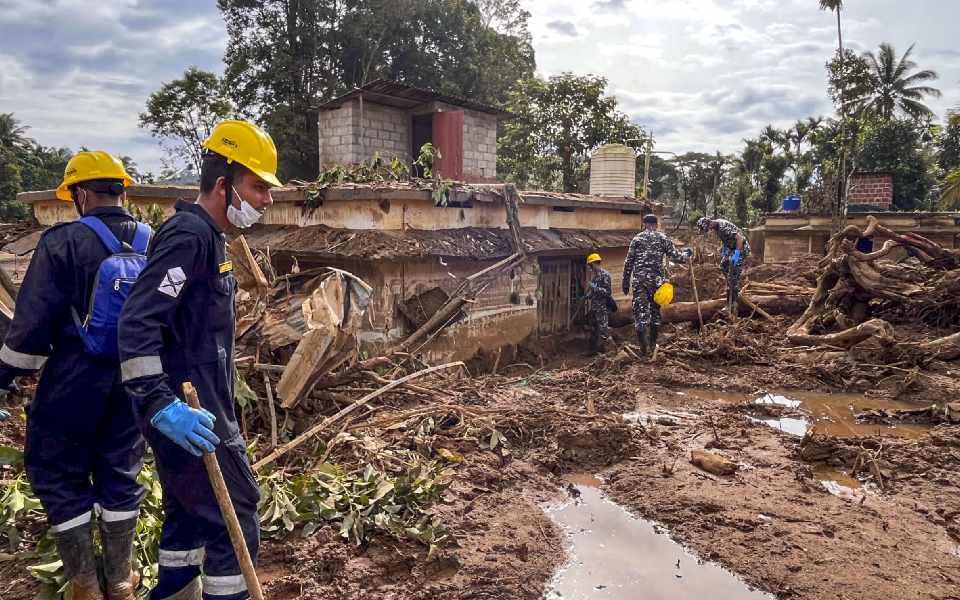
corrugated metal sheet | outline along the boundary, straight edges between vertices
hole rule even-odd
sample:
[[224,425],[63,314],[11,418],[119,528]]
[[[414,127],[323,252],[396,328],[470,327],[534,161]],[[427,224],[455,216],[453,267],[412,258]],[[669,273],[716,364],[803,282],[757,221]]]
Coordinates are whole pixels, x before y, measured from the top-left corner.
[[378,79],[343,95],[326,102],[318,106],[318,110],[330,110],[338,108],[348,101],[361,96],[371,102],[399,108],[409,109],[435,101],[504,117],[509,117],[510,113],[490,105],[457,96],[445,94],[412,86],[394,81]]

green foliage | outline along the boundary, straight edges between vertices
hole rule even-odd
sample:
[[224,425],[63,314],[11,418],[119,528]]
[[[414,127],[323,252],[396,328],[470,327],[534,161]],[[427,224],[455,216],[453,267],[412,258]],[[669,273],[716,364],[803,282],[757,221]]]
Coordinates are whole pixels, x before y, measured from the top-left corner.
[[943,210],[960,210],[960,168],[948,174],[945,178],[942,194],[940,200],[940,208]]
[[960,112],[952,111],[947,114],[946,123],[941,132],[938,142],[938,164],[942,171],[947,172],[960,168]]
[[422,145],[419,151],[418,157],[413,164],[421,168],[425,178],[433,178],[433,167],[436,159],[441,157],[439,150],[433,146],[433,144],[428,142]]
[[217,0],[227,28],[226,77],[233,100],[243,113],[261,121],[280,147],[280,171],[283,179],[313,180],[319,163],[315,105],[380,77],[494,104],[502,104],[513,81],[533,75],[535,63],[527,22],[529,15],[516,0],[487,0],[480,2],[456,2],[449,0],[306,0],[301,2],[232,0]]
[[640,147],[646,134],[640,126],[632,124],[629,117],[619,110],[616,98],[606,95],[607,79],[593,75],[581,76],[565,73],[547,80],[532,78],[518,81],[510,92],[506,108],[515,116],[505,124],[498,140],[498,174],[522,187],[533,186],[544,189],[557,189],[568,192],[585,191],[589,170],[589,154],[603,144],[614,142]]
[[888,121],[898,114],[917,120],[933,118],[933,111],[922,102],[928,97],[938,98],[942,95],[940,90],[925,84],[938,79],[937,72],[930,70],[917,70],[917,65],[910,57],[915,45],[910,46],[898,60],[894,47],[888,43],[882,43],[877,54],[870,52],[863,55],[869,67],[869,83],[860,109],[872,115]]
[[146,111],[139,115],[139,126],[150,131],[153,136],[161,140],[161,145],[173,160],[179,159],[199,173],[202,153],[202,144],[218,122],[230,116],[233,112],[224,83],[216,74],[190,66],[180,78],[164,84],[147,98]]
[[66,163],[70,157],[70,151],[66,149],[48,148],[42,146],[26,136],[27,127],[20,124],[12,113],[0,113],[0,220],[5,222],[26,220],[30,218],[30,211],[28,207],[16,201],[16,195],[24,191],[48,189],[54,188],[60,183]]
[[259,508],[262,532],[267,536],[285,535],[299,528],[305,538],[325,524],[335,524],[343,538],[359,545],[368,541],[377,530],[417,540],[433,548],[450,535],[437,523],[429,511],[431,507],[443,501],[443,495],[449,484],[445,470],[439,463],[417,461],[400,475],[390,476],[369,465],[360,473],[347,473],[338,467],[325,463],[305,474],[289,476],[282,472],[276,472],[261,479],[261,502]]
[[896,210],[914,210],[921,209],[933,184],[927,159],[923,151],[921,132],[914,121],[903,119],[893,119],[888,121],[874,122],[868,123],[861,134],[862,141],[858,161],[858,168],[863,171],[889,172],[893,174],[894,195],[893,203]]
[[148,224],[156,232],[166,219],[163,209],[153,202],[144,210],[139,206],[128,201],[124,206],[136,220]]

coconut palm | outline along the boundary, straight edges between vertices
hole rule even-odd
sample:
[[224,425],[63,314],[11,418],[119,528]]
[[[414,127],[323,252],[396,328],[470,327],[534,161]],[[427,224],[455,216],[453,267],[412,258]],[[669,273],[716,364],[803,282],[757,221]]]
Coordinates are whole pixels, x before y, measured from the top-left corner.
[[12,113],[0,113],[0,148],[15,149],[22,149],[29,145],[29,141],[25,134],[28,128],[19,123]]
[[942,193],[940,200],[940,210],[960,210],[960,169],[952,172],[946,176]]
[[898,110],[914,119],[930,118],[934,116],[933,111],[922,102],[927,97],[939,98],[942,94],[939,89],[924,84],[938,79],[937,72],[930,70],[917,70],[917,64],[909,58],[915,45],[910,46],[898,61],[893,45],[886,43],[882,43],[877,54],[870,52],[864,54],[870,69],[870,83],[863,102],[863,109],[885,120],[892,118]]

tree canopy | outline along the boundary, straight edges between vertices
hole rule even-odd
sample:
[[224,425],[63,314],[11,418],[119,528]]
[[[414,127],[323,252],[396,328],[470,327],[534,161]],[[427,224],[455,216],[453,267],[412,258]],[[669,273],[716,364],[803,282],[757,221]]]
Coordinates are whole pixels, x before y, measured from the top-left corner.
[[525,187],[531,185],[545,189],[559,189],[567,192],[585,191],[588,178],[590,153],[603,144],[617,142],[637,148],[643,146],[646,134],[640,126],[631,123],[630,118],[619,110],[616,98],[606,95],[607,79],[593,75],[581,76],[566,73],[547,79],[531,78],[518,82],[510,92],[506,107],[514,116],[504,126],[498,144],[498,171],[500,175]]
[[305,0],[296,3],[281,0],[217,0],[226,23],[229,41],[225,57],[227,87],[240,112],[262,123],[281,148],[280,169],[282,178],[315,178],[319,166],[316,104],[381,77],[502,106],[513,83],[534,74],[534,55],[527,26],[529,15],[516,0],[486,0],[478,3],[455,0]]

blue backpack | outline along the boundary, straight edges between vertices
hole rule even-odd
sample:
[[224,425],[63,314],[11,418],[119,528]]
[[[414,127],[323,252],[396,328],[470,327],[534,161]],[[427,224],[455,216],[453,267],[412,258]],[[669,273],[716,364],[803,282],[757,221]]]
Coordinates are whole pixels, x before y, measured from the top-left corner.
[[147,224],[137,223],[132,245],[122,244],[99,217],[87,216],[78,221],[94,231],[111,254],[101,262],[98,268],[90,298],[88,314],[82,321],[76,309],[72,308],[74,323],[88,353],[99,357],[118,358],[118,322],[122,308],[134,284],[147,262],[146,253],[153,231]]

